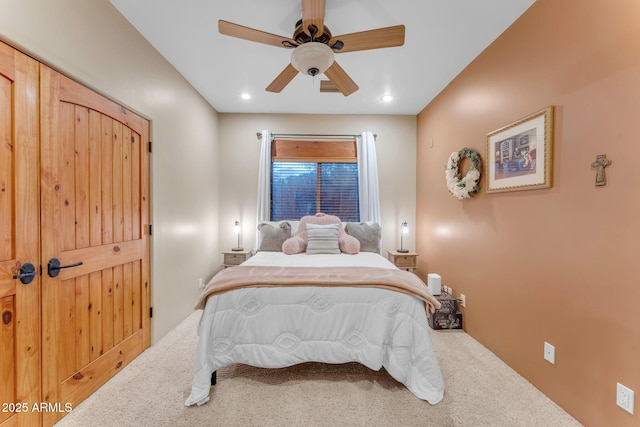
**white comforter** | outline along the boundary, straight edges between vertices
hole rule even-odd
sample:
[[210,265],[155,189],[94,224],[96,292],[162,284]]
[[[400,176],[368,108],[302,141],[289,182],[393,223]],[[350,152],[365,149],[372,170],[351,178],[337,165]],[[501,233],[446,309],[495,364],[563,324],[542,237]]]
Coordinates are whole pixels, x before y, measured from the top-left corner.
[[[434,405],[443,398],[444,381],[431,343],[424,302],[412,296],[384,289],[374,288],[302,287],[274,287],[241,289],[210,297],[203,312],[198,329],[199,339],[196,351],[192,391],[184,405],[201,405],[209,400],[211,374],[218,369],[236,363],[269,368],[283,367],[305,362],[345,363],[355,361],[377,371],[383,366],[392,377],[403,384],[418,397]],[[354,255],[288,255],[278,252],[259,252],[244,265],[325,266],[357,266],[397,268],[379,254],[365,252]]]

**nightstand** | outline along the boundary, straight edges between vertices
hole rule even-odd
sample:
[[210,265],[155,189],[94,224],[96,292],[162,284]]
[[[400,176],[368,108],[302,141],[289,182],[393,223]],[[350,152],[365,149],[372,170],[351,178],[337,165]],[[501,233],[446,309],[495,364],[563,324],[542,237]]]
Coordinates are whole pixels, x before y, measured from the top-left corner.
[[223,268],[225,268],[238,265],[245,261],[249,259],[252,255],[250,250],[245,250],[241,251],[227,251],[223,252],[224,258],[223,264]]
[[388,251],[388,258],[390,262],[391,262],[399,268],[406,271],[414,272],[417,267],[417,258],[418,254],[412,252],[406,253],[402,253],[395,251]]

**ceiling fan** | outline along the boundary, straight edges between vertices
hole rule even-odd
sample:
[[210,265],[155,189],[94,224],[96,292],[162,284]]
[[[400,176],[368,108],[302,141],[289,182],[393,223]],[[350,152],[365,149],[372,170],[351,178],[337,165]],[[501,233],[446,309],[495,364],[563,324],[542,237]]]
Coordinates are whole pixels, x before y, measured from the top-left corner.
[[334,53],[342,53],[381,48],[400,46],[404,44],[405,29],[404,25],[399,25],[337,36],[332,36],[329,30],[324,24],[326,0],[302,0],[302,19],[297,22],[292,38],[272,34],[222,20],[217,21],[220,34],[288,49],[292,49],[291,62],[273,81],[265,90],[278,93],[288,85],[299,72],[315,76],[322,73],[332,82],[343,95],[347,96],[358,90],[357,85],[334,59]]

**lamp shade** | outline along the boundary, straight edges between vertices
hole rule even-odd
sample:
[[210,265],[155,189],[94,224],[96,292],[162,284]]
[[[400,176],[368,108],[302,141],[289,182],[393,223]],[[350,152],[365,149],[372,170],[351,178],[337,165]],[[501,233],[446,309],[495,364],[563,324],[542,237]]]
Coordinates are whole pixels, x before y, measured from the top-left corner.
[[322,43],[316,42],[308,42],[296,47],[291,54],[291,63],[299,72],[314,76],[323,73],[333,64],[334,54],[330,47]]

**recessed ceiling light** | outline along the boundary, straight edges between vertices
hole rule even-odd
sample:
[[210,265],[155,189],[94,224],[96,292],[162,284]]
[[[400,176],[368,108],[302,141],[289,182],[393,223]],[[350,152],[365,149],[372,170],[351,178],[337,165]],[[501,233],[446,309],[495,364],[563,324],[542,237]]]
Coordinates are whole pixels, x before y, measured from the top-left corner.
[[386,95],[382,95],[380,99],[384,102],[391,102],[393,100],[393,96],[388,94]]
[[251,95],[248,93],[242,93],[241,96],[242,99],[247,100],[251,99]]

